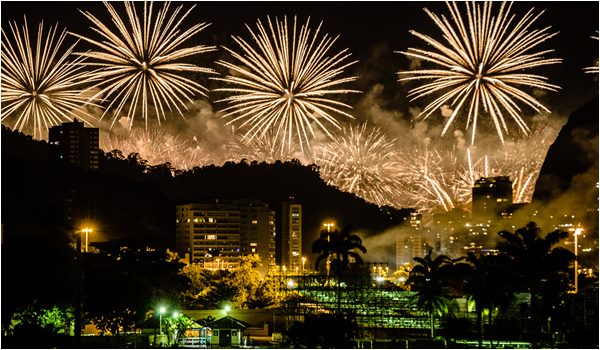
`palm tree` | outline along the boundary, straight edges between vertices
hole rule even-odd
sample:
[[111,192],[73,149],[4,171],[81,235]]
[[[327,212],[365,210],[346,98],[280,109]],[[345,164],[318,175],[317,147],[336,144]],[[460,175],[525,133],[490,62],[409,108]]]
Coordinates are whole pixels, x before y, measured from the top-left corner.
[[493,313],[496,308],[506,308],[514,299],[513,287],[511,285],[509,276],[506,268],[508,264],[504,255],[481,255],[477,256],[472,253],[468,253],[465,264],[460,264],[464,269],[466,281],[463,291],[469,298],[475,302],[477,316],[479,348],[482,347],[483,320],[482,319],[483,310],[487,308],[489,319],[488,325],[492,325],[492,317]]
[[352,233],[352,228],[348,226],[343,228],[340,233],[336,230],[330,232],[326,230],[322,231],[319,238],[312,245],[312,252],[319,254],[315,263],[315,268],[318,269],[321,262],[331,258],[331,268],[336,275],[337,283],[336,295],[337,303],[337,313],[339,316],[341,307],[340,288],[340,283],[342,272],[348,270],[350,263],[350,258],[354,259],[355,263],[361,264],[363,261],[357,250],[363,253],[368,251],[362,244],[360,237]]
[[447,312],[448,308],[449,292],[447,285],[448,278],[450,271],[453,266],[453,262],[447,255],[440,255],[433,259],[432,256],[432,250],[430,249],[425,257],[413,257],[417,264],[413,267],[407,280],[406,285],[410,286],[411,290],[417,292],[417,306],[427,312],[430,318],[431,338],[434,338],[434,315],[437,314],[441,315]]
[[569,265],[574,259],[573,253],[564,248],[555,246],[569,235],[565,232],[558,230],[549,233],[544,237],[540,237],[540,228],[533,221],[518,229],[514,233],[507,231],[498,232],[502,240],[497,245],[498,250],[507,256],[511,264],[511,269],[517,279],[519,289],[530,293],[531,297],[530,316],[530,330],[536,341],[540,330],[542,317],[551,316],[552,310],[568,290],[568,275],[570,271]]

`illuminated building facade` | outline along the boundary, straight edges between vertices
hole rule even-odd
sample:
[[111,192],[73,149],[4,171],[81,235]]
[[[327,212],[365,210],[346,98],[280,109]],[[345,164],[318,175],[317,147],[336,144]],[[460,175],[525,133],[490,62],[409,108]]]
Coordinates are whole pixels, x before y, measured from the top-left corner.
[[259,270],[264,276],[271,268],[275,267],[275,240],[276,236],[275,223],[275,212],[265,203],[258,201],[246,200],[234,201],[234,205],[240,210],[240,250],[242,255],[247,255],[256,254],[260,257],[262,265]]
[[475,222],[489,222],[493,221],[512,204],[512,182],[508,176],[499,176],[497,177],[487,177],[476,180],[472,190],[472,220]]
[[176,250],[180,253],[190,253],[191,262],[202,264],[205,268],[216,269],[234,269],[239,265],[240,247],[240,211],[229,204],[220,203],[217,201],[213,203],[195,203],[176,206]]
[[298,203],[291,197],[290,200],[283,203],[282,208],[282,236],[281,265],[286,267],[290,271],[299,271],[302,267],[302,205]]
[[426,254],[422,228],[422,215],[415,210],[410,213],[406,223],[400,228],[400,229],[396,236],[396,269],[407,263],[414,263],[413,257],[421,257]]
[[73,122],[67,122],[60,125],[49,128],[49,144],[53,146],[54,155],[57,159],[68,162],[70,164],[85,169],[98,169],[99,165],[99,128],[85,128],[84,123],[79,121],[75,118]]
[[217,200],[212,203],[195,203],[176,206],[176,250],[182,254],[189,253],[191,262],[201,263],[205,268],[216,269],[235,269],[238,265],[240,256],[255,254],[260,257],[262,265],[259,269],[260,273],[265,273],[275,265],[275,212],[270,209],[268,205],[260,201],[243,199],[223,201]]

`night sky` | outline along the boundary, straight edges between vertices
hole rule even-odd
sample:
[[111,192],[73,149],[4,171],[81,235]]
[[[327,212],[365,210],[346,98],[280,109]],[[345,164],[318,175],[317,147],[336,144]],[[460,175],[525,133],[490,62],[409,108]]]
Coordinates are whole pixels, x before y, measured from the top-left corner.
[[[438,14],[448,14],[445,4],[440,2],[185,2],[184,10],[196,4],[189,18],[189,23],[196,21],[208,22],[213,24],[192,39],[208,45],[224,45],[237,50],[229,35],[238,35],[248,39],[247,23],[254,29],[257,18],[265,21],[267,16],[298,16],[300,24],[311,16],[312,27],[323,20],[323,31],[333,36],[340,35],[334,50],[348,49],[359,62],[350,68],[347,73],[360,76],[358,80],[348,86],[366,93],[376,84],[382,84],[384,88],[383,95],[388,107],[407,112],[409,103],[405,97],[410,86],[403,86],[396,81],[396,71],[408,69],[409,59],[395,52],[413,47],[424,47],[424,43],[410,34],[410,29],[439,38],[440,31],[422,9],[426,7]],[[536,13],[546,10],[532,27],[539,29],[549,26],[560,34],[537,48],[555,49],[556,53],[545,56],[563,58],[562,64],[539,68],[533,71],[550,77],[550,82],[562,87],[561,91],[542,99],[555,114],[567,115],[598,93],[598,79],[582,72],[581,68],[592,65],[598,54],[598,42],[590,38],[598,29],[598,2],[540,2],[518,1],[513,4],[512,13],[522,17],[533,6]],[[94,35],[89,27],[89,22],[77,9],[89,11],[102,20],[109,20],[108,12],[101,2],[12,2],[2,1],[2,28],[7,28],[6,22],[16,20],[21,23],[25,14],[31,26],[43,19],[47,25],[58,23],[69,30],[84,35]],[[213,62],[224,55],[223,49],[202,56],[205,66],[220,70]],[[424,107],[424,101],[416,101],[410,105]],[[345,97],[353,99],[352,104],[362,97],[354,95]],[[123,11],[122,7],[115,2],[117,9]],[[500,3],[494,5],[496,12]],[[216,100],[213,93],[210,100]]]

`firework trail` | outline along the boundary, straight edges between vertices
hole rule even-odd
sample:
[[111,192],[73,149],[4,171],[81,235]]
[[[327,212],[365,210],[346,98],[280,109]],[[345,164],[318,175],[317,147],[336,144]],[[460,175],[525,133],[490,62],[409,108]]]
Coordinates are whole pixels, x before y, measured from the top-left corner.
[[403,187],[404,197],[396,206],[419,208],[420,211],[427,213],[441,209],[445,211],[449,211],[457,206],[459,197],[456,176],[456,172],[449,169],[456,164],[456,157],[449,157],[434,149],[432,150],[427,147],[409,147],[405,146],[402,152],[400,171],[401,180],[404,184]]
[[268,163],[273,163],[277,161],[289,161],[293,159],[297,159],[303,164],[307,165],[312,164],[314,158],[308,154],[295,151],[299,149],[296,139],[291,141],[291,147],[286,148],[283,153],[277,146],[276,139],[269,133],[263,137],[256,137],[250,140],[244,140],[243,136],[238,136],[237,142],[233,142],[228,145],[229,149],[228,159],[234,161],[245,159],[249,161],[264,161]]
[[398,177],[399,155],[395,150],[394,140],[388,140],[379,128],[368,128],[366,122],[359,126],[344,127],[339,135],[334,136],[333,141],[324,145],[315,163],[320,167],[320,175],[328,184],[333,185],[344,191],[353,193],[379,206],[395,204],[395,199],[401,190],[401,184]]
[[90,99],[81,88],[94,80],[82,68],[83,57],[68,60],[77,42],[62,50],[66,34],[64,30],[57,36],[57,27],[51,27],[44,33],[43,22],[38,25],[37,41],[32,42],[26,20],[20,31],[16,22],[9,22],[12,39],[2,28],[1,71],[1,84],[2,122],[9,118],[15,120],[11,123],[20,131],[32,131],[35,138],[42,138],[49,127],[68,121],[72,121],[74,114],[91,125],[87,119],[94,119],[83,107]]
[[475,180],[481,177],[508,176],[513,182],[513,203],[531,202],[536,182],[547,152],[551,144],[561,128],[544,122],[534,122],[532,135],[507,142],[501,147],[494,151],[489,151],[478,159],[469,148],[467,152],[467,169],[458,168],[461,173],[459,177],[460,198],[465,198],[470,192]]
[[170,135],[159,129],[146,130],[142,129],[133,129],[128,135],[118,135],[106,133],[101,133],[100,143],[100,147],[107,152],[117,149],[121,151],[124,155],[128,155],[132,153],[137,153],[142,158],[148,161],[148,165],[156,165],[168,162],[177,167],[182,163],[181,158],[187,148],[186,143],[179,140],[177,136]]
[[106,7],[112,17],[112,23],[116,27],[114,31],[90,13],[82,11],[83,15],[92,22],[94,31],[101,37],[97,40],[77,34],[73,34],[97,47],[99,51],[91,51],[79,54],[92,60],[88,65],[99,68],[92,75],[101,81],[94,86],[101,89],[96,96],[103,96],[104,101],[110,101],[101,119],[112,110],[112,126],[125,108],[130,122],[129,129],[133,127],[134,116],[140,113],[148,127],[149,104],[153,105],[158,122],[166,118],[165,109],[171,111],[175,109],[183,117],[181,107],[187,108],[184,101],[193,102],[192,98],[197,94],[205,96],[206,88],[191,79],[184,77],[181,73],[214,73],[211,69],[180,61],[191,56],[215,50],[214,47],[201,45],[182,47],[187,41],[210,25],[205,23],[198,23],[185,30],[180,27],[195,5],[184,13],[181,5],[170,13],[168,1],[155,15],[152,2],[144,2],[142,19],[138,15],[133,2],[124,2],[128,23],[124,21],[110,3],[104,2]]
[[455,2],[447,4],[452,21],[443,16],[439,16],[426,9],[425,11],[442,32],[447,43],[443,44],[429,36],[412,31],[410,32],[438,51],[433,51],[411,48],[401,53],[409,57],[423,60],[434,64],[437,68],[398,72],[400,81],[417,80],[431,80],[421,86],[408,91],[412,101],[429,95],[442,94],[423,109],[421,116],[427,117],[444,106],[450,106],[454,109],[444,126],[442,136],[467,104],[468,106],[466,129],[471,125],[471,143],[474,144],[476,128],[481,108],[490,116],[501,141],[504,142],[504,134],[509,132],[504,114],[512,118],[526,136],[530,130],[523,118],[519,102],[528,106],[538,112],[550,111],[532,96],[523,91],[520,87],[527,87],[553,91],[557,91],[559,87],[546,82],[546,78],[539,75],[522,73],[523,70],[559,63],[561,59],[542,57],[554,50],[530,52],[534,48],[555,35],[549,32],[550,26],[540,30],[531,29],[532,24],[540,17],[543,12],[535,15],[532,8],[524,17],[515,22],[515,16],[510,14],[511,4],[502,3],[497,15],[492,15],[492,2],[482,3],[466,2],[467,19],[466,24]]
[[[583,69],[585,73],[598,74],[599,72],[599,62],[598,58],[597,58],[594,66],[586,67]],[[597,36],[591,36],[591,38],[597,41],[599,40],[599,37]]]
[[215,89],[230,94],[219,102],[229,103],[228,107],[224,108],[224,118],[230,118],[228,124],[236,124],[242,132],[244,141],[260,138],[271,137],[280,154],[293,153],[292,147],[295,141],[300,147],[300,152],[304,153],[304,148],[310,148],[309,135],[315,138],[315,128],[324,132],[327,136],[332,137],[328,127],[340,128],[334,114],[354,118],[342,109],[350,106],[330,97],[342,94],[359,92],[337,87],[355,80],[357,77],[340,77],[344,70],[356,62],[346,62],[350,55],[346,49],[335,54],[329,53],[337,39],[326,35],[319,37],[321,25],[313,33],[309,27],[309,20],[299,28],[295,17],[291,31],[288,25],[287,17],[281,22],[276,19],[274,24],[269,17],[267,28],[258,20],[256,32],[247,26],[249,32],[257,47],[238,36],[232,37],[240,48],[240,52],[225,48],[233,57],[236,63],[219,60],[218,64],[226,68],[232,73],[224,78],[214,78],[230,85],[231,87]]
[[186,147],[183,152],[179,158],[179,162],[176,163],[177,167],[181,169],[188,170],[192,169],[195,167],[201,167],[213,164],[221,164],[216,159],[216,155],[209,151],[204,143],[200,142],[195,135],[190,143],[186,143]]

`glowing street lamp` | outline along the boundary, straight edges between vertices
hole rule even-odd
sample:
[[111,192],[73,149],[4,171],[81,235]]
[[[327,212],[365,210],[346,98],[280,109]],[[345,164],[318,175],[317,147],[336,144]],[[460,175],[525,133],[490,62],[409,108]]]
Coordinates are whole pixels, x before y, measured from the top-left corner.
[[322,225],[327,228],[327,232],[330,232],[333,227],[335,227],[335,223],[331,222],[327,222]]
[[302,273],[304,276],[305,270],[305,265],[307,258],[303,256],[301,259],[302,261]]
[[88,234],[92,232],[93,230],[90,228],[86,227],[82,229],[83,230],[81,231],[85,233],[85,251],[87,254],[88,250]]
[[159,309],[159,332],[161,335],[163,334],[162,329],[162,316],[165,312],[166,314],[166,307],[162,306]]
[[574,248],[575,259],[574,266],[574,274],[575,294],[579,293],[578,292],[578,236],[582,233],[583,229],[581,227],[577,227],[574,231],[574,243],[575,247]]
[[[175,325],[174,331],[173,329],[174,334],[173,339],[173,343],[175,344],[177,343],[178,331],[177,327]],[[174,320],[173,323],[177,322],[177,318],[181,315],[180,313],[175,311],[176,312],[173,312],[172,316]]]

